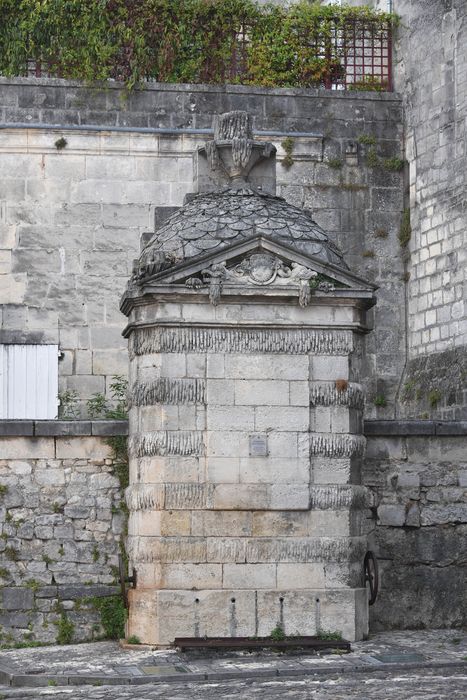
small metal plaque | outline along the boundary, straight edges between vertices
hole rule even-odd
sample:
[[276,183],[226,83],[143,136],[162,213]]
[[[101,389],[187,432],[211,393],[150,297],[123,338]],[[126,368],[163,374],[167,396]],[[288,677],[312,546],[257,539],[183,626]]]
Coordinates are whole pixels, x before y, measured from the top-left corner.
[[251,457],[268,456],[267,435],[265,434],[255,434],[249,436],[249,453]]

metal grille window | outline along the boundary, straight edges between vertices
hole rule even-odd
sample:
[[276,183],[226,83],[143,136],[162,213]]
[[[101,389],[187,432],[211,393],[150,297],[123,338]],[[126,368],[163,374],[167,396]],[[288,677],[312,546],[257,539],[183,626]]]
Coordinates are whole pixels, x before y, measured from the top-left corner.
[[58,396],[58,345],[28,345],[6,344],[0,346],[0,419],[53,419],[57,418]]

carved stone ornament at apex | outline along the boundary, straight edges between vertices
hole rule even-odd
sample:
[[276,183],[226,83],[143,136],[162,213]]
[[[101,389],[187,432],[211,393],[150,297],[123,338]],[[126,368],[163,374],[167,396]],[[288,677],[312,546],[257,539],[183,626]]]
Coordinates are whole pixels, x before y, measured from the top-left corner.
[[368,597],[362,570],[367,541],[365,527],[370,498],[359,477],[364,450],[361,335],[369,331],[365,312],[374,304],[374,285],[352,274],[331,238],[312,219],[311,214],[255,186],[265,169],[274,167],[275,147],[253,138],[251,117],[242,111],[217,116],[212,140],[196,154],[210,171],[210,189],[192,196],[152,237],[141,252],[120,307],[129,319],[124,335],[129,338],[131,407],[129,425],[130,484],[126,494],[129,516],[127,548],[130,568],[136,570],[137,587],[130,590],[127,635],[137,635],[142,642],[163,646],[180,636],[267,636],[280,620],[286,634],[314,634],[320,629],[338,630],[349,640],[361,639],[368,633]]
[[185,283],[188,288],[199,289],[204,285],[209,286],[209,298],[212,304],[218,304],[221,297],[223,285],[227,283],[241,286],[256,286],[297,287],[300,306],[304,307],[308,305],[311,299],[312,289],[329,292],[335,287],[328,282],[320,281],[319,273],[296,262],[292,262],[288,265],[279,257],[266,253],[254,253],[232,267],[228,268],[226,262],[216,263],[201,271],[201,277],[190,277]]

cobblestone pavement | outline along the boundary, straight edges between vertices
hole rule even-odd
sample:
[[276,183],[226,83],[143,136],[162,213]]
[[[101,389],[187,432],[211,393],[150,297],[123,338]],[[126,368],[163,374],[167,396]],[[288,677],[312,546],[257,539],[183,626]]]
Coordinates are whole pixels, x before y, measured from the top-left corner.
[[148,648],[124,650],[115,642],[100,642],[76,645],[3,650],[0,654],[0,668],[10,673],[11,685],[0,685],[0,700],[39,698],[58,700],[151,700],[157,698],[176,700],[199,700],[239,698],[256,700],[286,698],[332,700],[467,700],[467,633],[459,630],[430,630],[420,631],[389,632],[372,635],[370,640],[352,644],[351,654],[312,654],[308,653],[284,654],[267,651],[256,653],[237,652],[184,654],[175,650],[155,650]]
[[273,700],[281,698],[292,698],[296,700],[396,700],[467,700],[467,675],[463,673],[444,674],[428,671],[422,673],[421,672],[391,674],[376,672],[369,674],[357,674],[319,679],[305,678],[258,681],[232,680],[224,682],[172,684],[164,683],[139,687],[105,686],[101,687],[35,688],[10,688],[0,691],[0,700],[27,700],[31,699],[72,700],[211,700],[228,700],[232,698],[246,700]]

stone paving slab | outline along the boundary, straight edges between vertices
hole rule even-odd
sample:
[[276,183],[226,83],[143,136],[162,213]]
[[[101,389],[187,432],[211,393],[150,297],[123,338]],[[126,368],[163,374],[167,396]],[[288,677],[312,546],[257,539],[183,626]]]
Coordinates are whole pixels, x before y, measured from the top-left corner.
[[0,654],[0,683],[14,687],[36,687],[74,685],[137,685],[205,681],[306,676],[360,674],[376,672],[394,672],[411,669],[447,669],[464,671],[467,676],[467,633],[456,630],[430,630],[381,633],[373,635],[369,640],[352,644],[352,653],[299,652],[283,654],[268,650],[261,652],[180,652],[176,650],[153,650],[148,648],[124,650],[115,642],[99,642],[66,646],[54,646],[4,650]]
[[119,700],[220,700],[285,700],[290,698],[294,700],[465,700],[467,696],[467,675],[458,670],[440,673],[431,669],[393,674],[379,670],[374,673],[307,677],[241,679],[222,681],[167,683],[163,681],[157,684],[137,686],[88,686],[33,688],[0,688],[0,700]]

